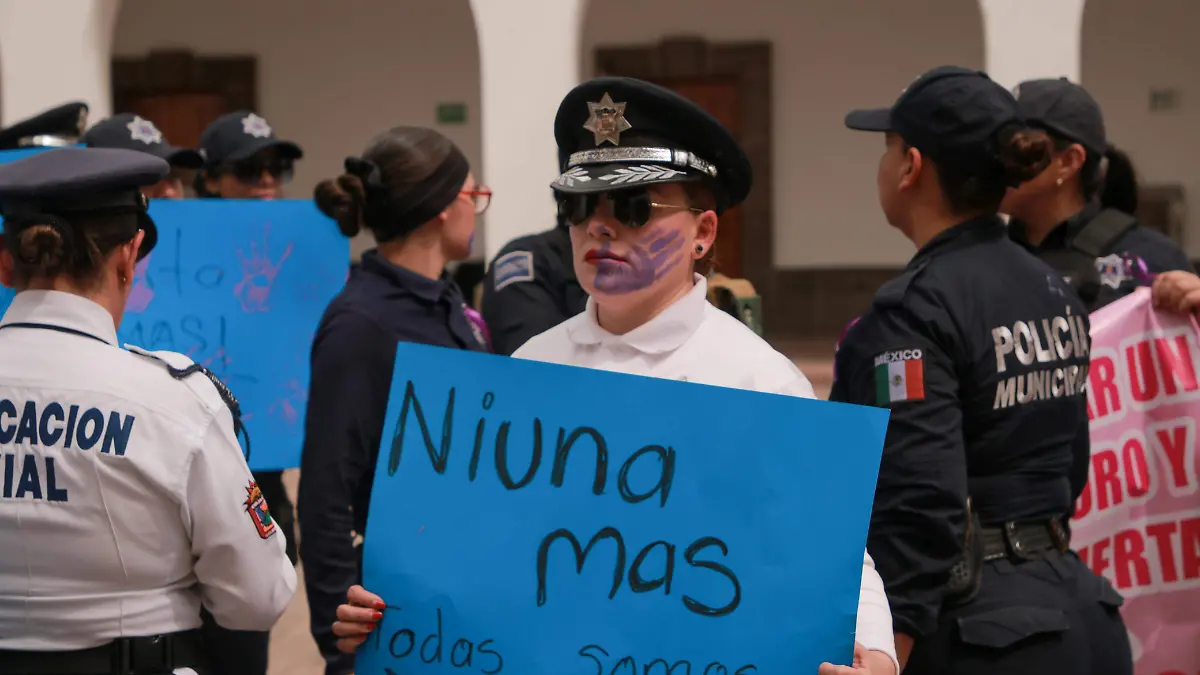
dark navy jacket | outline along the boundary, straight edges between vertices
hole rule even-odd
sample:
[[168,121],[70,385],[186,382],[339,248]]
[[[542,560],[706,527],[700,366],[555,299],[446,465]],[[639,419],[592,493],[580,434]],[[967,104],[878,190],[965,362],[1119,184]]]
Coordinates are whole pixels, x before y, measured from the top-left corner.
[[891,409],[869,532],[868,549],[886,586],[897,632],[918,638],[935,631],[953,567],[963,554],[969,497],[985,528],[1013,521],[1047,520],[1068,514],[1086,483],[1090,453],[1085,389],[1090,348],[1088,316],[1082,302],[1056,272],[1010,240],[1003,221],[993,215],[965,222],[944,231],[920,249],[900,276],[881,287],[868,311],[847,332],[837,352],[831,400]]
[[311,355],[311,373],[298,500],[304,572],[312,632],[327,662],[327,675],[342,675],[353,672],[354,657],[338,652],[331,626],[350,586],[360,582],[359,550],[353,546],[352,532],[364,533],[376,460],[383,431],[397,343],[401,341],[486,352],[485,334],[468,318],[462,293],[447,274],[437,281],[397,266],[370,250],[326,310],[315,335]]

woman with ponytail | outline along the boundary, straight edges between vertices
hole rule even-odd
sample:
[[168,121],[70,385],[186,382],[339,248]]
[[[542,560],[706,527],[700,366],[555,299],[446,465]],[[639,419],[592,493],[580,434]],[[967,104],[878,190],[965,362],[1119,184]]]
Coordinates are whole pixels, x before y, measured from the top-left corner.
[[[847,127],[885,134],[876,182],[886,219],[918,248],[902,274],[881,288],[867,312],[847,330],[835,356],[835,382],[829,400],[888,408],[890,414],[867,543],[885,585],[893,617],[896,647],[905,675],[994,675],[1132,675],[1130,647],[1119,611],[1120,595],[1070,551],[1065,521],[1086,483],[1090,450],[1084,374],[1088,368],[1087,321],[1083,304],[1041,263],[1010,240],[997,210],[1008,189],[1038,177],[1053,163],[1053,140],[1023,122],[1012,95],[979,71],[944,66],[913,81],[891,109],[853,111],[846,118]],[[1069,346],[1036,361],[1028,344],[1047,344],[1046,326],[1071,327]],[[1045,392],[1026,383],[1046,380]]]
[[1015,241],[1059,271],[1084,300],[1089,311],[1095,311],[1152,280],[1155,274],[1181,269],[1194,279],[1193,268],[1185,253],[1165,235],[1140,225],[1136,219],[1138,200],[1137,177],[1129,157],[1108,143],[1100,107],[1087,91],[1063,78],[1024,82],[1015,89],[1020,113],[1027,123],[1046,132],[1055,143],[1051,162],[1039,175],[1008,192],[1000,209],[1011,217],[1010,234]]
[[352,533],[365,531],[374,468],[382,434],[398,341],[487,352],[485,328],[445,269],[448,262],[468,258],[478,216],[488,207],[491,191],[476,182],[465,156],[448,138],[428,128],[396,127],[377,136],[359,157],[346,158],[344,174],[320,182],[315,189],[315,204],[350,238],[366,227],[379,246],[365,253],[341,292],[329,303],[315,335],[311,355],[311,375],[298,500],[304,570],[313,636],[327,662],[327,675],[352,673],[353,656],[338,653],[331,628],[349,587],[359,582],[358,550],[353,546]]

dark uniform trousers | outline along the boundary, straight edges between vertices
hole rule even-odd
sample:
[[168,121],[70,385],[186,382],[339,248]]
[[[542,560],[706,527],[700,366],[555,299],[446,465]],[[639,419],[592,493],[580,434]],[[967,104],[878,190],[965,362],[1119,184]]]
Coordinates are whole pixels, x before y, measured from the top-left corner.
[[903,673],[912,675],[1133,675],[1132,660],[1126,629],[1118,610],[1124,600],[1105,579],[1092,573],[1074,552],[1048,551],[1036,559],[1018,562],[1005,559],[984,562],[981,588],[974,601],[957,608],[943,608],[936,633],[918,640]]
[[[202,612],[204,638],[212,668],[210,672],[222,675],[267,675],[270,632],[260,631],[239,631],[227,629],[218,625],[205,608]],[[282,472],[253,472],[255,479],[262,492],[278,531],[286,535],[286,553],[294,566],[297,562],[295,515],[294,507],[287,495],[281,479]]]

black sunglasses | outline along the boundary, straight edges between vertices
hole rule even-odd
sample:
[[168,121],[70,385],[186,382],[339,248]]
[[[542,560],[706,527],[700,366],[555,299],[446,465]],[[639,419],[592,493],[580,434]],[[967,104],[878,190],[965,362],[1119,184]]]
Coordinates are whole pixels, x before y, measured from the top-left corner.
[[264,173],[268,173],[277,181],[287,183],[292,179],[294,171],[294,163],[292,159],[286,159],[277,157],[263,158],[252,157],[226,166],[224,171],[233,175],[238,181],[248,184],[256,184],[260,182]]
[[608,199],[611,205],[613,217],[619,222],[631,228],[642,228],[650,219],[654,208],[681,209],[703,214],[703,210],[688,206],[657,203],[653,201],[647,189],[633,189],[599,193],[579,194],[555,193],[558,206],[558,216],[562,220],[573,225],[583,224],[593,216],[602,198]]

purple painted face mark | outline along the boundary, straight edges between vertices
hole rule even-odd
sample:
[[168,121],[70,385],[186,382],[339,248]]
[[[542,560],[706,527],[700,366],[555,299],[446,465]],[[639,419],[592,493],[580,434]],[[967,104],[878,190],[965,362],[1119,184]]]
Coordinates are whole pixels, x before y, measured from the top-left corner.
[[[652,231],[647,234],[648,243],[634,246],[624,260],[601,258],[593,260],[596,270],[595,286],[598,291],[606,294],[617,295],[644,290],[662,277],[681,262],[682,258],[679,254],[684,246],[684,236],[678,231],[663,232]],[[601,255],[610,252],[610,245],[607,241],[600,248]]]

